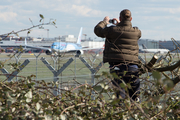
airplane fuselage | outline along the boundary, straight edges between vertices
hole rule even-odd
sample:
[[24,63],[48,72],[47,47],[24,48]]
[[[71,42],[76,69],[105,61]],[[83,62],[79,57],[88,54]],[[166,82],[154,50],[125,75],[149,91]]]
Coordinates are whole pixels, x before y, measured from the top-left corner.
[[55,42],[51,45],[51,49],[54,51],[59,52],[66,52],[78,50],[82,49],[82,46],[79,44],[73,43],[59,42]]
[[168,53],[170,51],[167,49],[140,49],[141,52],[150,53]]

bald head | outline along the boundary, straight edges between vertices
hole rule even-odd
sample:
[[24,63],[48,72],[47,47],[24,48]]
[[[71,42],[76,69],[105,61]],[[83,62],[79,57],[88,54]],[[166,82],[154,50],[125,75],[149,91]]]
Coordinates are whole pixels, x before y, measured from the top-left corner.
[[131,21],[132,17],[131,19],[131,14],[130,10],[126,9],[125,9],[120,12],[120,16],[121,22],[123,20],[127,20]]

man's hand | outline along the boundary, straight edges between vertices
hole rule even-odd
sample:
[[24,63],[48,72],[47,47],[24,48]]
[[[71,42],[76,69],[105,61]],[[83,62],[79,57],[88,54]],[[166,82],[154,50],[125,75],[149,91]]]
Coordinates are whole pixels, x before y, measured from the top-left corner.
[[120,19],[114,18],[113,18],[114,22],[113,24],[116,25],[121,22],[118,20]]
[[[108,24],[110,24],[109,21],[110,20],[109,16],[106,16],[103,21],[104,21]],[[114,18],[113,18],[114,22],[113,24],[116,25],[121,22],[118,20],[120,19]]]
[[109,16],[106,16],[103,21],[107,23],[107,24],[111,24],[109,22],[110,19]]

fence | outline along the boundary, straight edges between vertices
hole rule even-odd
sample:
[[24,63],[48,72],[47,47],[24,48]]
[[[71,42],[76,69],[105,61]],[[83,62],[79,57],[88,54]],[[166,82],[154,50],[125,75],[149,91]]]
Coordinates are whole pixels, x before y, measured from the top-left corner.
[[[9,54],[1,54],[1,55],[0,59],[2,63],[6,63],[5,64],[0,70],[2,74],[1,75],[1,80],[7,80],[9,81],[16,80],[20,79],[23,75],[24,77],[28,76],[33,75],[37,76],[33,79],[38,80],[52,81],[57,82],[55,81],[66,82],[68,86],[71,85],[75,85],[76,81],[80,83],[84,83],[86,82],[93,85],[97,82],[94,81],[96,81],[94,77],[95,75],[100,69],[103,65],[101,56],[99,57],[91,55],[91,59],[88,55],[81,57],[83,56],[71,56],[67,57],[49,56],[39,53],[34,54],[24,53],[18,53],[20,54],[16,54],[12,57],[13,56],[6,56]],[[10,64],[15,64],[13,63],[19,64],[19,68],[15,70]],[[11,57],[11,59],[8,58]]]
[[[41,80],[50,81],[48,82],[54,81],[54,82],[58,81],[61,83],[65,83],[61,88],[69,86],[76,86],[77,82],[81,83],[82,84],[86,82],[92,85],[94,85],[101,79],[95,78],[96,73],[101,75],[102,71],[109,72],[108,64],[103,64],[102,61],[102,55],[99,56],[91,54],[86,54],[82,56],[73,56],[65,55],[64,57],[52,56],[48,56],[42,53],[36,53],[32,54],[28,53],[22,53],[16,54],[13,56],[3,53],[0,55],[0,59],[1,63],[6,63],[0,68],[1,74],[0,79],[3,80],[8,80],[8,81],[21,79],[22,76],[26,77],[27,76],[33,75],[37,76],[33,79],[37,80]],[[140,53],[139,59],[144,63],[150,59],[151,59],[152,55],[148,54],[144,55]],[[13,68],[10,64],[15,64],[13,63],[19,64],[19,65],[18,69]],[[159,62],[164,57],[161,55],[158,60]],[[58,94],[56,90],[54,94]],[[11,57],[11,59],[8,58]]]

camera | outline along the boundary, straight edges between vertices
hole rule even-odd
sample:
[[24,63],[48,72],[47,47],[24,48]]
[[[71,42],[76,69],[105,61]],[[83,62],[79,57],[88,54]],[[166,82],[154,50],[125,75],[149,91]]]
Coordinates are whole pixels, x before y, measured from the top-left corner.
[[115,22],[112,18],[111,20],[110,18],[109,23],[113,23],[112,24]]

